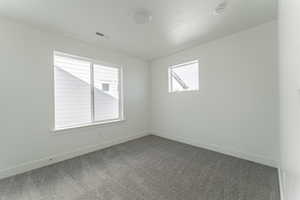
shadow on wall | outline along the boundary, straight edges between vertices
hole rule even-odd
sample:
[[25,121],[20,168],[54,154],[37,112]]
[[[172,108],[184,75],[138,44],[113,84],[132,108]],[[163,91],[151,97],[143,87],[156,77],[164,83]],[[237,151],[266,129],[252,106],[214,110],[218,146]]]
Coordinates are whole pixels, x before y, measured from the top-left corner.
[[[78,93],[82,94],[83,93],[90,93],[90,84],[86,82],[64,70],[56,67],[55,70],[55,76],[59,78],[55,81],[60,81],[59,85],[60,84],[65,84],[67,89],[64,91],[69,93],[67,98],[65,95],[60,96],[56,96],[56,101],[60,103],[56,105],[65,108],[58,108],[56,112],[67,109],[71,111],[70,114],[69,119],[75,117],[90,118],[90,113],[87,117],[83,112],[81,116],[72,115],[72,110],[78,110],[78,108],[72,108],[72,106],[82,105],[86,104],[87,99],[77,96]],[[95,118],[96,121],[100,121],[106,119],[113,119],[119,116],[115,116],[118,112],[118,99],[107,93],[97,88],[94,88],[94,92]],[[76,97],[76,105],[70,105],[70,99],[71,97],[73,102]],[[57,117],[61,116],[65,117],[66,112],[64,111],[63,115],[57,114]],[[63,120],[57,119],[58,122]]]

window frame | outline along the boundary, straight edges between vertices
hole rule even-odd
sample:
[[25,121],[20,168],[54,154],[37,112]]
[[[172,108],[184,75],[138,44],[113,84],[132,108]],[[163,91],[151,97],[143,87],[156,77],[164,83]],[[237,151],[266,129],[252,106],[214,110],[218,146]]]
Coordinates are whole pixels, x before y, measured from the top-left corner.
[[[125,121],[124,108],[123,82],[123,68],[122,66],[110,63],[97,60],[70,54],[58,51],[53,51],[53,73],[54,71],[55,66],[56,67],[54,62],[55,58],[56,55],[79,60],[90,62],[90,85],[91,103],[90,101],[91,109],[91,122],[87,123],[82,123],[70,126],[56,127],[55,118],[55,95],[55,76],[53,76],[53,83],[52,81],[54,94],[53,93],[54,100],[54,104],[53,102],[54,107],[53,110],[54,116],[53,115],[54,124],[53,122],[54,127],[53,130],[54,132],[77,128],[80,128],[90,126],[108,124],[118,122]],[[114,119],[100,120],[95,120],[95,112],[94,91],[94,65],[107,66],[105,67],[117,68],[118,70],[118,81],[119,101],[119,117]]]
[[[199,61],[200,60],[196,59],[194,60],[183,62],[179,64],[170,65],[168,68],[168,91],[169,93],[173,93],[190,92],[195,92],[200,90],[200,70]],[[173,69],[178,68],[189,65],[189,64],[193,64],[196,63],[198,64],[198,75],[197,73],[198,79],[198,87],[197,89],[187,90],[177,91],[173,91],[173,84],[172,77],[171,73]]]

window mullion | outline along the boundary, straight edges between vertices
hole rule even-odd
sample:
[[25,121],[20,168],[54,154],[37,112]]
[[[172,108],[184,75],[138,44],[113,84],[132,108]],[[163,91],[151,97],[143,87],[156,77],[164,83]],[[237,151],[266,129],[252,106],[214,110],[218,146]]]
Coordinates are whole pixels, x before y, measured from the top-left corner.
[[91,121],[94,122],[95,120],[95,111],[94,96],[94,70],[93,63],[90,63],[90,79],[91,95]]

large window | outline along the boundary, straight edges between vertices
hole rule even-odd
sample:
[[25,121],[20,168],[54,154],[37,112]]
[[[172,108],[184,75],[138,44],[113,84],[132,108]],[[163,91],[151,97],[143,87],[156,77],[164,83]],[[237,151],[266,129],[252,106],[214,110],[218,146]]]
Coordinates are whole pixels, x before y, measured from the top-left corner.
[[199,64],[197,60],[189,62],[188,62],[177,65],[170,66],[168,71],[169,75],[169,92],[191,91],[199,90]]
[[69,128],[109,122],[123,120],[122,101],[121,68],[111,65],[102,63],[88,59],[82,58],[61,53],[55,51],[54,56],[54,67],[55,89],[55,129],[64,129]]

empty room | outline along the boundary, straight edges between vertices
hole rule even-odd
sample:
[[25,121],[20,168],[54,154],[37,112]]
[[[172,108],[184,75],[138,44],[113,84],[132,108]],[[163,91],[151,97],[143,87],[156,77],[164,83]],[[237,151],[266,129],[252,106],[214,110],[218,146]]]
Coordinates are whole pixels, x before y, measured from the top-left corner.
[[88,0],[0,0],[0,178],[0,200],[300,200],[300,0]]

